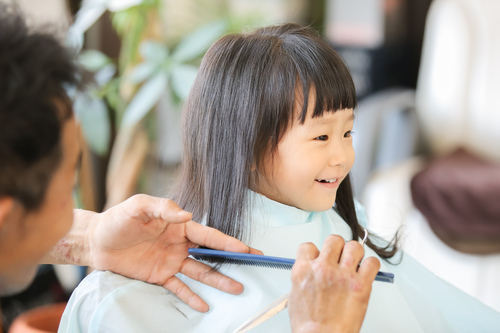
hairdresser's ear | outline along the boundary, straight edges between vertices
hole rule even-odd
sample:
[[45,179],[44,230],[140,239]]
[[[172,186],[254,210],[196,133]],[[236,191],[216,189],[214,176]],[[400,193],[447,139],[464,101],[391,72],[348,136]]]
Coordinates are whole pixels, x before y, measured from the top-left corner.
[[256,162],[254,160],[251,165],[250,172],[253,173],[257,170]]
[[13,198],[8,196],[4,196],[6,197],[0,197],[0,230],[2,230],[6,222],[11,214],[13,209],[14,209],[14,204],[15,202]]

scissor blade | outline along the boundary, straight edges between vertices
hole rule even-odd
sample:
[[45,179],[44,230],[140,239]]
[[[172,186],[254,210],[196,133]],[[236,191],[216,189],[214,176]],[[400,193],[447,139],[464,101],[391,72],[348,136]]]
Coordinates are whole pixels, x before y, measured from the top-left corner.
[[286,308],[288,303],[289,295],[291,293],[287,293],[282,296],[273,302],[268,306],[260,312],[248,320],[235,330],[234,333],[241,333],[246,332],[251,329],[257,326],[266,321]]

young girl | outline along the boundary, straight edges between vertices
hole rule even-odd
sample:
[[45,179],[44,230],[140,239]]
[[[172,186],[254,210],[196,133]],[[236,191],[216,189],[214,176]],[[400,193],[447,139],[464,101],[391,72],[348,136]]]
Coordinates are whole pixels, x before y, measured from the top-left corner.
[[[355,88],[349,71],[337,53],[313,30],[292,25],[260,29],[253,34],[226,36],[213,45],[206,54],[185,109],[184,136],[184,158],[178,187],[174,192],[174,200],[193,214],[193,219],[199,221],[206,218],[206,224],[238,238],[248,240],[250,226],[246,218],[249,210],[248,197],[250,189],[276,201],[308,211],[327,211],[334,206],[338,213],[348,224],[354,240],[363,235],[363,229],[358,223],[348,174],[354,160],[352,145],[353,110],[356,106]],[[397,249],[378,248],[368,240],[368,244],[383,258],[391,258]],[[284,155],[292,153],[297,160],[282,166]],[[309,207],[307,201],[322,200],[323,205]],[[290,202],[279,196],[294,196],[295,191],[300,197]],[[276,176],[283,178],[283,184],[275,184]],[[290,151],[280,152],[279,144]],[[300,172],[308,173],[304,175],[294,174]]]
[[[184,161],[174,199],[185,209],[194,213],[193,218],[243,240],[268,255],[293,257],[300,243],[312,242],[319,248],[328,235],[337,234],[348,240],[361,238],[364,215],[361,208],[354,201],[349,181],[349,171],[353,164],[352,131],[356,101],[354,85],[347,68],[334,50],[311,29],[291,24],[258,29],[255,33],[225,36],[215,43],[206,54],[186,105],[184,129]],[[290,290],[290,271],[248,266],[222,265],[221,272],[243,283],[245,290],[240,297],[226,294],[183,277],[192,290],[208,302],[211,308],[206,314],[194,311],[162,287],[128,279],[108,272],[94,272],[83,281],[73,294],[61,322],[60,331],[83,332],[230,332],[274,300]],[[405,254],[400,264],[395,266],[382,262],[381,270],[395,273],[395,284],[374,282],[371,298],[362,332],[484,331],[493,328],[492,323],[500,322],[499,315],[436,277]],[[256,328],[255,332],[290,332],[288,314],[284,311]],[[366,255],[386,259],[392,258],[396,252],[395,244],[381,245],[369,240]]]

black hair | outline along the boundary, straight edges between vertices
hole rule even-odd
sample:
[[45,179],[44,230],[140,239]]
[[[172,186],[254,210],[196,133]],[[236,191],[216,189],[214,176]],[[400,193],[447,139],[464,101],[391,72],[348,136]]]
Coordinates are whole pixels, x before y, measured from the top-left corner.
[[[302,124],[306,118],[309,91],[314,91],[316,102],[312,117],[321,116],[325,112],[356,108],[356,92],[351,76],[342,59],[314,29],[293,24],[285,24],[258,29],[254,33],[226,35],[213,44],[205,55],[185,106],[183,133],[184,155],[177,185],[174,189],[173,197],[184,209],[193,212],[193,220],[206,219],[206,224],[245,241],[249,240],[248,226],[246,225],[248,189],[255,188],[259,173],[264,166],[265,157],[274,155],[282,138],[297,116]],[[339,214],[349,225],[354,240],[365,234],[357,219],[349,177],[345,177],[337,192],[336,207]],[[383,258],[391,258],[396,252],[396,245],[380,248],[368,240],[367,244]],[[297,92],[301,92],[303,103],[301,113],[293,112]]]
[[54,172],[60,163],[62,151],[61,142],[61,133],[64,122],[72,116],[72,106],[64,88],[68,86],[80,87],[78,69],[73,60],[73,53],[63,47],[52,33],[33,31],[29,29],[21,12],[16,5],[0,3],[0,197],[8,196],[17,199],[28,211],[38,209],[45,196],[46,190]]

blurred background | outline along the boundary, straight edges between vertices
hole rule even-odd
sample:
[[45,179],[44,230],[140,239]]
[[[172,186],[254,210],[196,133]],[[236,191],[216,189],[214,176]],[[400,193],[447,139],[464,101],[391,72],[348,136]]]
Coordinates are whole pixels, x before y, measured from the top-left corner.
[[[500,90],[500,25],[494,17],[500,17],[500,4],[493,0],[91,0],[17,0],[35,26],[50,24],[64,41],[77,52],[78,61],[92,81],[85,92],[70,91],[85,147],[75,197],[78,207],[100,212],[136,193],[166,196],[175,177],[182,150],[180,139],[180,119],[182,107],[205,51],[220,36],[271,24],[293,22],[309,25],[318,30],[342,56],[352,73],[358,97],[354,135],[356,162],[351,174],[356,197],[366,208],[369,229],[389,240],[399,230],[402,248],[436,274],[500,312],[500,288],[497,283],[500,272],[500,185],[500,104],[495,97]],[[40,305],[64,301],[89,270],[70,266],[41,266],[37,279],[28,291],[1,300],[3,324],[8,327],[17,315]]]

